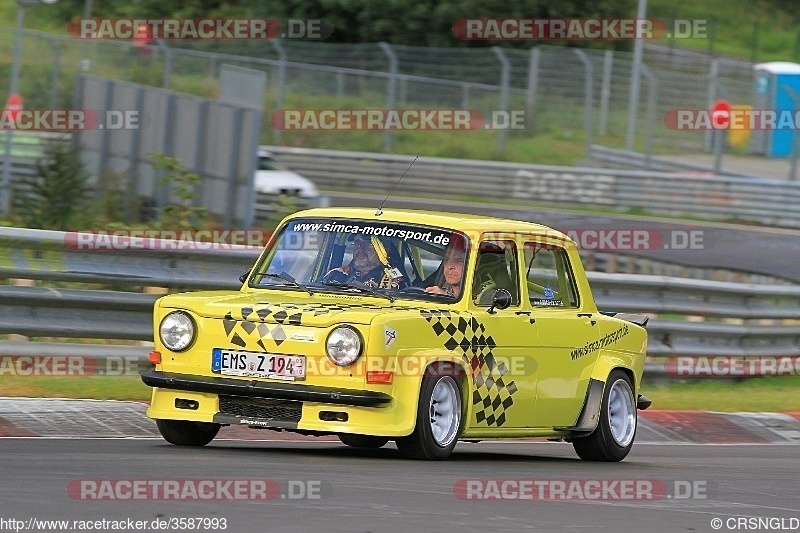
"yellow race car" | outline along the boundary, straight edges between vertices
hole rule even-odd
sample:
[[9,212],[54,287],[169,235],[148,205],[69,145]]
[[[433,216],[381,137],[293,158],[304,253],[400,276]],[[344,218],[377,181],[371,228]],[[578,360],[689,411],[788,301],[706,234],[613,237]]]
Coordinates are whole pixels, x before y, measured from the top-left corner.
[[649,400],[638,393],[645,361],[647,316],[598,312],[574,242],[565,235],[542,225],[480,216],[407,210],[348,208],[320,208],[298,212],[283,221],[251,270],[244,274],[239,291],[209,291],[169,295],[158,300],[154,309],[155,349],[150,356],[156,367],[142,376],[153,391],[148,416],[156,420],[163,438],[176,445],[201,446],[210,442],[223,425],[241,425],[314,435],[336,435],[349,446],[377,448],[393,440],[403,456],[432,460],[448,458],[459,440],[546,438],[570,441],[580,457],[587,460],[620,461],[631,451],[637,427],[637,410],[649,407]]

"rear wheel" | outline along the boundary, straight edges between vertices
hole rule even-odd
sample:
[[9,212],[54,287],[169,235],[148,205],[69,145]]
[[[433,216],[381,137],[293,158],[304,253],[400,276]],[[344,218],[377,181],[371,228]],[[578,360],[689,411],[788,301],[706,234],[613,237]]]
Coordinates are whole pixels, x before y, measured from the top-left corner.
[[175,445],[188,446],[204,446],[213,440],[217,434],[220,428],[220,424],[189,421],[171,420],[160,420],[156,420],[157,426],[163,438],[168,442]]
[[636,402],[630,380],[622,370],[614,370],[610,374],[605,388],[598,425],[593,433],[585,437],[575,438],[573,442],[573,447],[581,459],[589,461],[602,461],[615,462],[620,461],[627,456],[633,444],[637,427],[637,419]]
[[400,454],[411,459],[442,460],[448,458],[455,447],[461,427],[462,415],[462,404],[460,387],[454,378],[449,375],[426,375],[423,379],[420,393],[416,423],[413,434],[396,440]]
[[339,439],[347,446],[359,448],[370,448],[375,449],[380,448],[386,444],[389,439],[384,437],[348,434],[340,434]]

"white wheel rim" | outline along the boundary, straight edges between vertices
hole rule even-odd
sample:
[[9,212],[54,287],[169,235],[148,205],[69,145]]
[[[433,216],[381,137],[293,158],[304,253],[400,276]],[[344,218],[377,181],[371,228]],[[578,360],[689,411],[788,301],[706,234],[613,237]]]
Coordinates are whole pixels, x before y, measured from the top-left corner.
[[609,392],[608,413],[608,419],[612,437],[619,446],[626,447],[631,443],[634,437],[637,422],[636,409],[634,402],[633,393],[628,383],[622,379],[618,379],[612,384]]
[[457,395],[454,382],[447,378],[442,378],[436,384],[432,392],[429,407],[429,416],[431,432],[434,440],[439,446],[446,447],[455,439],[461,416],[460,407],[457,403]]

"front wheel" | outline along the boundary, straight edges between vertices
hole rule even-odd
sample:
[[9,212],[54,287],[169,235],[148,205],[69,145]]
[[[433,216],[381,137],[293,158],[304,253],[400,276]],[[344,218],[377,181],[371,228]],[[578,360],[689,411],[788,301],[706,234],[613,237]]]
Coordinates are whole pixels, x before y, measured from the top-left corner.
[[365,435],[345,434],[340,434],[339,438],[341,442],[348,446],[358,448],[363,448],[378,449],[388,443],[389,438]]
[[163,438],[168,442],[175,445],[188,446],[204,446],[213,440],[217,434],[220,428],[220,424],[200,422],[173,420],[164,420],[156,420],[157,426]]
[[630,380],[626,374],[620,370],[614,370],[610,374],[606,383],[598,425],[594,432],[587,436],[573,439],[573,446],[579,457],[584,460],[591,461],[619,462],[627,456],[633,444],[637,427],[637,419],[636,402]]
[[450,455],[455,447],[461,427],[462,413],[462,404],[460,387],[454,378],[448,375],[428,375],[423,378],[420,394],[415,429],[411,435],[395,440],[401,455],[408,458],[432,460],[444,460]]

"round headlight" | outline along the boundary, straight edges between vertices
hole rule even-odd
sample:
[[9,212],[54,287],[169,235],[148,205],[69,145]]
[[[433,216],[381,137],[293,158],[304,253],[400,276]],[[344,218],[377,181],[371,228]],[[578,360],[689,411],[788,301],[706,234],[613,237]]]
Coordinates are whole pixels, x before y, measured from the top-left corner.
[[195,334],[195,325],[193,319],[185,313],[180,311],[168,314],[162,321],[159,330],[160,338],[165,347],[172,351],[177,352],[185,350],[192,344]]
[[361,353],[362,345],[361,337],[357,331],[350,327],[342,326],[334,329],[329,335],[326,342],[326,351],[329,358],[333,363],[339,366],[347,366],[352,364],[357,360]]

